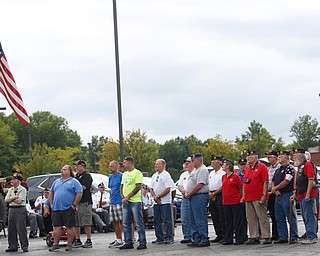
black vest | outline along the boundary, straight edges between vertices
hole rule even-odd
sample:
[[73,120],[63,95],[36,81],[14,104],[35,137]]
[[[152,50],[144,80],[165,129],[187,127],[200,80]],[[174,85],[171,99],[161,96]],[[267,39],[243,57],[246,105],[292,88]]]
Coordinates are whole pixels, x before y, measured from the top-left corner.
[[304,174],[304,165],[297,171],[296,186],[297,192],[298,194],[302,194],[306,192],[307,191],[308,183],[308,176],[307,178]]

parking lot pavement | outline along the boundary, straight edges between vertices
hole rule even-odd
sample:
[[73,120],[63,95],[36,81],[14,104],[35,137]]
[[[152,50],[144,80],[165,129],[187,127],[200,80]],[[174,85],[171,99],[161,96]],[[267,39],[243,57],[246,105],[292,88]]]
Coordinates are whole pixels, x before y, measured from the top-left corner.
[[[26,255],[70,254],[79,255],[112,255],[112,256],[125,254],[134,255],[182,255],[186,256],[195,255],[249,255],[264,255],[268,256],[281,255],[302,255],[306,256],[311,255],[319,255],[320,251],[320,241],[316,244],[309,245],[297,244],[261,245],[253,245],[249,246],[245,245],[229,245],[213,244],[209,247],[199,248],[190,248],[183,244],[179,244],[182,239],[181,227],[180,223],[175,230],[175,243],[168,245],[164,244],[158,245],[151,244],[151,241],[155,239],[154,230],[146,230],[148,243],[147,245],[148,249],[144,250],[136,250],[137,243],[135,243],[135,249],[126,250],[112,249],[108,248],[109,243],[115,239],[115,236],[113,232],[105,233],[96,233],[92,234],[93,248],[80,248],[74,249],[70,252],[64,252],[66,242],[61,242],[60,252],[49,252],[45,242],[42,238],[29,239],[29,251]],[[10,255],[15,253],[6,253],[4,252],[7,247],[7,238],[4,238],[1,231],[0,246],[0,255]],[[304,226],[300,215],[299,218],[299,235],[304,234]],[[210,225],[209,226],[210,235],[213,239],[215,237],[211,220],[209,220]],[[85,242],[85,235],[81,235],[82,241]],[[22,253],[21,249],[18,253]]]

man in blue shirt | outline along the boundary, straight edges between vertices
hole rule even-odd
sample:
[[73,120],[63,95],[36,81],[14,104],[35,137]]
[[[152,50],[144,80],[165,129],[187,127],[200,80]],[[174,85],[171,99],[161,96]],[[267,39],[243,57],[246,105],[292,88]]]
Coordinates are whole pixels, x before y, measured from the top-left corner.
[[67,237],[68,243],[65,251],[72,251],[72,243],[74,238],[75,214],[76,205],[78,204],[82,196],[82,188],[80,182],[74,178],[73,170],[70,165],[65,165],[61,170],[61,178],[54,181],[50,190],[50,203],[52,210],[53,236],[54,240],[54,245],[48,251],[59,251],[59,244],[61,233],[62,226],[66,226],[67,230]]
[[119,163],[116,161],[111,161],[109,165],[109,169],[112,174],[109,177],[109,181],[108,186],[111,190],[110,197],[110,222],[113,222],[113,224],[115,231],[116,236],[116,240],[111,243],[110,244],[109,248],[114,247],[119,247],[123,245],[122,238],[122,232],[123,228],[122,221],[122,200],[120,192],[121,181],[122,179],[122,174],[119,170]]

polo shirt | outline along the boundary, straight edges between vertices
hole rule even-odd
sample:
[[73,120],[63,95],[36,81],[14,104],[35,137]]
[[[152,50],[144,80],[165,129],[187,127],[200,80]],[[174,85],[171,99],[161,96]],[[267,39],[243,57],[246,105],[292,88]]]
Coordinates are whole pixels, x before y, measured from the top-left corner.
[[[123,172],[121,184],[123,185],[122,190],[123,196],[125,196],[125,197],[135,189],[137,183],[138,184],[142,184],[143,182],[143,176],[140,170],[136,169],[131,170],[133,171],[126,171],[124,174]],[[138,192],[129,199],[129,202],[141,202],[141,190],[138,191]]]
[[69,209],[72,205],[77,194],[82,194],[82,187],[80,183],[77,179],[71,177],[66,180],[64,182],[62,178],[55,180],[51,187],[50,192],[54,193],[53,202],[52,206],[51,207],[53,211],[63,211]]
[[209,175],[209,190],[211,191],[215,191],[221,188],[222,184],[222,176],[226,174],[225,171],[221,170],[223,169],[221,167],[218,171],[212,170]]
[[196,194],[207,193],[209,192],[208,182],[208,178],[209,174],[207,168],[203,165],[198,168],[199,169],[194,169],[190,174],[187,183],[186,192],[188,193],[198,184],[203,184],[203,186],[201,188]]
[[244,187],[244,198],[245,202],[255,201],[259,201],[261,198],[263,194],[263,187],[265,182],[269,180],[268,173],[268,169],[265,164],[262,163],[258,161],[253,167],[249,165],[249,166],[246,167],[244,177],[244,182],[245,180]]
[[190,173],[188,171],[184,171],[186,172],[183,172],[180,176],[178,183],[178,185],[180,185],[185,189],[186,189],[187,183]]
[[108,187],[109,188],[111,189],[110,196],[110,205],[122,204],[122,200],[120,192],[121,183],[123,174],[120,172],[118,172],[117,175],[112,174],[109,176]]
[[229,176],[226,174],[222,176],[222,201],[223,205],[227,205],[240,204],[241,196],[240,190],[242,189],[242,183],[240,177],[236,174],[234,173]]

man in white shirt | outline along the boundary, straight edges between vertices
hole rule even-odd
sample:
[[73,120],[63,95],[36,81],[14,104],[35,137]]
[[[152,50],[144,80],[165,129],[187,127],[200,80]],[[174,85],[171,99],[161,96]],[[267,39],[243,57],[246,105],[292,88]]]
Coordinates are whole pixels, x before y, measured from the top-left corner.
[[103,182],[101,182],[98,186],[98,192],[93,195],[92,200],[93,201],[92,208],[92,218],[94,223],[97,227],[98,228],[98,232],[108,232],[110,228],[109,213],[110,197],[110,193],[105,190],[105,187]]
[[[173,244],[173,228],[171,208],[172,197],[171,192],[174,184],[170,175],[165,169],[166,163],[164,159],[157,159],[155,165],[155,169],[156,171],[152,177],[150,189],[151,194],[153,197],[155,202],[154,207],[154,225],[156,237],[157,239],[151,243],[162,244],[162,243],[169,244]],[[164,236],[162,226],[162,219],[165,225],[166,231],[166,237],[164,240]]]
[[225,237],[225,221],[222,200],[222,176],[226,173],[221,169],[223,158],[222,156],[216,156],[212,155],[211,158],[212,167],[214,168],[209,175],[209,196],[210,194],[209,211],[210,211],[216,235],[216,239],[210,240],[210,242],[215,243],[222,242]]
[[183,196],[181,204],[181,208],[180,215],[181,217],[182,231],[184,238],[181,242],[182,244],[186,244],[192,242],[191,238],[190,221],[190,204],[189,200],[185,198],[186,189],[188,178],[192,170],[194,169],[191,157],[188,157],[184,162],[183,169],[184,167],[184,171],[180,176],[178,183],[178,188],[180,192],[181,192]]

